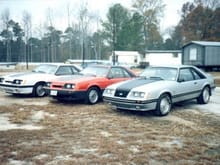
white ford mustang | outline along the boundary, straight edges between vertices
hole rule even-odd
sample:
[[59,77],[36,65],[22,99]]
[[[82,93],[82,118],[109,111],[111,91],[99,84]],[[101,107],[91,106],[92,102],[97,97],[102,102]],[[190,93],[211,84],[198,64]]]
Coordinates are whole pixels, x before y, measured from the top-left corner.
[[57,77],[57,76],[72,75],[77,74],[81,70],[76,67],[76,66],[69,64],[42,64],[38,66],[31,72],[16,73],[0,77],[0,89],[6,92],[6,93],[17,94],[32,94],[35,96],[41,97],[45,95],[46,93],[44,87],[48,81]]
[[106,88],[103,93],[103,100],[108,103],[109,103],[112,108],[128,110],[141,111],[155,110],[156,115],[162,116],[167,115],[170,111],[173,103],[174,103],[191,99],[197,99],[197,102],[201,104],[205,104],[209,102],[212,91],[215,87],[213,77],[210,75],[193,66],[179,65],[181,66],[161,66],[149,67],[142,72],[138,78],[114,84]]

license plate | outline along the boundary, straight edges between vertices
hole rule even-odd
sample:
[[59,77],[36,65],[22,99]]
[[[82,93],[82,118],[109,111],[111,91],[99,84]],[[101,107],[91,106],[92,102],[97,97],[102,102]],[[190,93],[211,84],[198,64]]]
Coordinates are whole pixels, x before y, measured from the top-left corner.
[[50,93],[51,96],[57,96],[57,91],[53,90],[51,90]]

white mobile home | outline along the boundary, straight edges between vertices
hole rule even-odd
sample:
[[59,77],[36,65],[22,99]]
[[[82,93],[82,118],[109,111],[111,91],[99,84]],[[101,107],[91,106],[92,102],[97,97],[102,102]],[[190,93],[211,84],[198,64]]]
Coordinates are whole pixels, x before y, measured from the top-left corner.
[[178,65],[182,63],[182,54],[180,50],[150,50],[151,51],[146,51],[145,57],[144,61],[149,63],[149,65]]
[[[146,51],[144,55],[143,55],[136,51],[115,51],[115,62],[118,64],[132,65],[136,66],[140,64],[140,62],[144,62],[150,65],[178,65],[182,63],[182,54],[180,50],[150,50]],[[112,61],[113,57],[113,53],[108,60]]]
[[[136,51],[116,51],[114,52],[115,54],[115,62],[118,64],[123,64],[134,65],[138,65],[140,63],[142,59],[141,54]],[[113,54],[111,55],[109,60],[112,61],[113,61]]]

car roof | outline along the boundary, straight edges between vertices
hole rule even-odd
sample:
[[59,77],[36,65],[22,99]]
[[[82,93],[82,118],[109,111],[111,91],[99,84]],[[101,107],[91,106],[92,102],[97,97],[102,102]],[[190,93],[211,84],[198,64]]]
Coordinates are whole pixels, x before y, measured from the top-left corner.
[[76,66],[74,64],[70,64],[62,63],[40,63],[42,64],[38,64],[37,66],[44,65],[48,65],[61,66]]
[[94,67],[107,68],[126,68],[122,66],[120,66],[116,65],[118,66],[112,65],[107,65],[97,64],[93,64],[95,65],[90,65],[86,67]]
[[194,66],[192,65],[156,65],[152,66],[148,66],[151,67],[161,67],[174,68],[178,69],[182,68],[186,68],[193,67],[194,69]]

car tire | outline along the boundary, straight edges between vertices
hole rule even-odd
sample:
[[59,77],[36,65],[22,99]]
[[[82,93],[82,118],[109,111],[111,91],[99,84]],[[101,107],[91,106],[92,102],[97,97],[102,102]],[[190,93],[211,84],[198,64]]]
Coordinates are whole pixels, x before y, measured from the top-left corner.
[[33,95],[37,97],[42,97],[46,95],[46,90],[44,88],[45,84],[43,83],[39,83],[35,84],[35,85],[33,89]]
[[209,102],[210,98],[210,91],[209,87],[206,86],[202,91],[200,95],[197,99],[197,102],[200,104],[207,104]]
[[168,94],[164,94],[160,96],[158,100],[155,112],[156,115],[161,116],[165,116],[170,112],[172,105],[171,99],[169,95]]
[[86,104],[95,104],[99,101],[100,97],[100,92],[98,88],[96,87],[92,87],[88,89],[85,100]]

